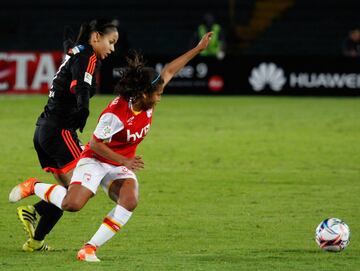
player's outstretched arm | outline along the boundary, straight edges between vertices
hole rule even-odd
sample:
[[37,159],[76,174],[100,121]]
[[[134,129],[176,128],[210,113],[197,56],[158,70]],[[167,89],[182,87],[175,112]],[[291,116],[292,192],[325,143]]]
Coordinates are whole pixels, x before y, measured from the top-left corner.
[[211,32],[207,32],[202,38],[196,47],[188,51],[174,60],[167,64],[161,72],[161,76],[164,81],[164,87],[166,86],[168,82],[172,79],[175,74],[179,71],[193,58],[197,55],[203,50],[206,49],[213,33]]

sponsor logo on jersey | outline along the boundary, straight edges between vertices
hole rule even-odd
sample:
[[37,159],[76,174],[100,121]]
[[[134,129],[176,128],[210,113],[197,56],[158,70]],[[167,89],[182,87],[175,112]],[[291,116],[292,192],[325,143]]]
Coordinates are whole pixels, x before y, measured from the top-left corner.
[[86,72],[85,71],[84,80],[84,81],[90,85],[92,85],[92,75],[90,73]]
[[145,137],[145,136],[148,132],[150,128],[150,124],[147,124],[146,126],[141,129],[140,133],[138,132],[134,132],[136,133],[131,134],[131,132],[128,128],[127,131],[127,140],[128,142],[132,141],[134,142],[138,139]]
[[252,86],[254,91],[262,91],[269,84],[270,89],[274,91],[281,91],[283,87],[286,82],[286,78],[285,78],[283,69],[278,67],[273,63],[262,63],[257,67],[253,68],[251,72],[251,76],[249,78],[249,82]]

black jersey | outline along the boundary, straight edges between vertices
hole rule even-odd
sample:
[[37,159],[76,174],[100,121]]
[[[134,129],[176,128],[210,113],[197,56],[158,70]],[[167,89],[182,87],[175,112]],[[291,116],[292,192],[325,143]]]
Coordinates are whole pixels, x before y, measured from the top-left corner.
[[99,67],[99,63],[91,46],[87,45],[78,45],[68,51],[63,62],[54,77],[49,94],[49,98],[43,112],[38,119],[37,124],[41,124],[50,121],[60,127],[76,130],[77,127],[71,127],[71,119],[74,114],[84,108],[89,109],[89,99],[95,94],[96,86],[96,72]]

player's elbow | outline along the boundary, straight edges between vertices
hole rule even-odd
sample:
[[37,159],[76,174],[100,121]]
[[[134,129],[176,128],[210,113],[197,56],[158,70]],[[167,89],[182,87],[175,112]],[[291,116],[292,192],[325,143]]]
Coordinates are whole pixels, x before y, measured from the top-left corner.
[[163,86],[167,85],[168,82],[172,79],[176,72],[171,70],[170,68],[165,67],[161,74],[161,77],[163,80],[164,81]]

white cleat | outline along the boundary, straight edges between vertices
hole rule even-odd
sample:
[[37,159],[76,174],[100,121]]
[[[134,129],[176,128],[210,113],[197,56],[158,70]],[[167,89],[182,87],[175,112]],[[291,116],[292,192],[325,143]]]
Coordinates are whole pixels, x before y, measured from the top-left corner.
[[9,195],[9,202],[14,203],[22,199],[21,194],[21,190],[19,186],[18,185],[14,187],[11,191]]
[[9,201],[13,203],[18,201],[29,196],[34,195],[34,188],[35,184],[39,181],[35,178],[32,178],[32,177],[15,186],[11,191],[9,195]]

